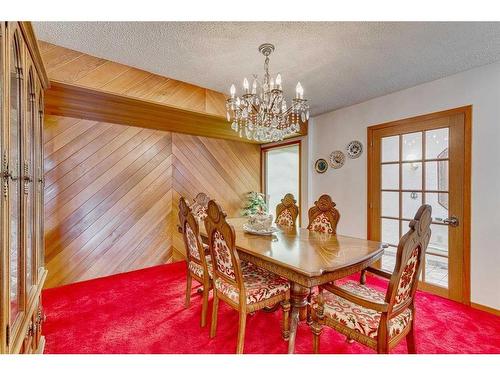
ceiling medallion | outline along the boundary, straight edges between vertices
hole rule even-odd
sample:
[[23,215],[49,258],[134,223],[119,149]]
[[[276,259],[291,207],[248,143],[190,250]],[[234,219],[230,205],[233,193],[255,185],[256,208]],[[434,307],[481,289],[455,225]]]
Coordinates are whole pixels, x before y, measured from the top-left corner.
[[279,141],[300,131],[300,123],[305,123],[309,118],[309,106],[303,96],[303,89],[299,81],[296,86],[296,94],[289,107],[284,96],[282,88],[282,77],[278,73],[275,79],[269,74],[269,56],[275,49],[274,45],[267,43],[260,46],[259,51],[265,56],[263,80],[259,80],[258,76],[254,74],[251,89],[247,77],[243,81],[243,95],[236,97],[235,84],[231,85],[230,91],[231,97],[226,101],[227,119],[231,123],[231,127],[241,137],[245,136],[247,139],[262,142]]

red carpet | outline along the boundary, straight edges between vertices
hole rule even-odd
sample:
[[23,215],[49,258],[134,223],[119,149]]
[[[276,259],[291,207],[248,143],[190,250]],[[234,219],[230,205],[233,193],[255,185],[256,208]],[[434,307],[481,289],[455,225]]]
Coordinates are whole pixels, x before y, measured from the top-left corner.
[[[201,306],[200,296],[195,293],[198,285],[194,285],[190,309],[184,309],[183,305],[185,293],[185,262],[179,262],[45,290],[43,294],[45,311],[47,318],[44,328],[46,339],[46,353],[235,353],[238,317],[237,313],[222,302],[219,309],[219,324],[216,338],[209,340],[208,327],[203,329],[199,326]],[[417,351],[421,353],[500,353],[500,317],[465,306],[421,291],[416,298],[416,329]],[[273,313],[259,312],[248,318],[244,353],[286,353],[287,345],[280,337],[280,311]],[[331,329],[325,328],[321,343],[323,353],[375,353],[356,343],[348,344],[343,336]],[[306,323],[301,323],[297,336],[296,353],[311,353],[311,333]],[[393,353],[407,353],[406,344],[403,340]],[[382,280],[368,277],[368,284],[383,287]]]

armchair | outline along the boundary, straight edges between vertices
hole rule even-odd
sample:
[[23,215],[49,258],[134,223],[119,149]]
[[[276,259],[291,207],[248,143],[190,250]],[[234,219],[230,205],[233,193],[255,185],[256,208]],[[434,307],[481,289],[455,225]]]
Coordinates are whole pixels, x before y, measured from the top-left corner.
[[431,205],[422,205],[409,225],[409,230],[401,239],[398,246],[396,263],[393,275],[369,267],[367,271],[388,279],[390,285],[385,293],[353,281],[349,281],[341,285],[329,284],[323,286],[313,303],[311,328],[313,335],[313,351],[318,354],[320,347],[320,337],[324,325],[330,326],[342,334],[375,350],[379,353],[387,353],[406,337],[408,352],[416,353],[414,333],[415,312],[414,299],[426,249],[430,239]]

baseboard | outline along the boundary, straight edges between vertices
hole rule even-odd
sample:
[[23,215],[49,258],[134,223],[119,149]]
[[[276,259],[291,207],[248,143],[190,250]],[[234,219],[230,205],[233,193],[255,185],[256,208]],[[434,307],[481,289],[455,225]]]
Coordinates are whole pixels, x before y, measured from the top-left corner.
[[499,316],[500,316],[500,310],[490,307],[475,303],[471,302],[471,307],[476,309],[491,313],[492,314]]

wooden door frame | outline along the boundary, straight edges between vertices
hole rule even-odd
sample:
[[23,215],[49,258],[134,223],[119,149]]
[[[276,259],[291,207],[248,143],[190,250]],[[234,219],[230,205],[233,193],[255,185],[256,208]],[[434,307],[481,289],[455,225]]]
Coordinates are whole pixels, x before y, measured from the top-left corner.
[[298,197],[295,197],[298,203],[299,212],[298,215],[298,226],[301,227],[302,199],[302,139],[295,139],[297,140],[287,141],[280,143],[269,145],[265,145],[261,146],[261,190],[266,196],[267,194],[266,181],[265,177],[266,171],[266,159],[265,155],[267,151],[274,149],[288,147],[297,144],[299,149],[299,184]]
[[462,291],[461,302],[467,305],[471,305],[470,290],[470,250],[471,228],[471,174],[472,120],[472,105],[460,107],[402,119],[371,126],[367,127],[367,142],[368,146],[367,165],[367,238],[371,240],[371,218],[373,215],[373,193],[370,184],[374,176],[374,172],[372,168],[372,160],[374,156],[373,140],[375,131],[386,128],[410,124],[435,119],[441,117],[460,114],[464,114],[464,157],[463,194],[463,216],[460,223],[463,227],[463,254]]

